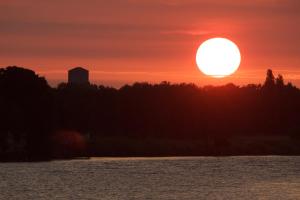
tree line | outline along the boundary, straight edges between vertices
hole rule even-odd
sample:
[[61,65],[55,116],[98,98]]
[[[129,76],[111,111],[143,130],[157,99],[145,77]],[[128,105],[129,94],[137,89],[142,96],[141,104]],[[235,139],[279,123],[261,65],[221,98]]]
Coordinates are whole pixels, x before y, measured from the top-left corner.
[[[261,145],[259,150],[255,149],[258,144],[253,138],[289,138],[294,142],[299,141],[300,121],[300,90],[290,83],[285,83],[282,75],[274,76],[272,70],[267,70],[266,78],[264,84],[251,84],[244,86],[238,86],[231,83],[221,86],[208,86],[200,87],[194,84],[172,84],[168,82],[162,82],[158,84],[142,83],[135,83],[131,85],[125,85],[119,89],[91,84],[81,85],[62,83],[55,87],[50,87],[45,79],[31,70],[14,66],[0,69],[0,103],[1,107],[0,124],[0,160],[35,160],[81,156],[124,155],[209,155],[267,153],[299,154],[300,150],[297,143],[288,149],[281,145],[275,144],[276,148],[267,149]],[[247,138],[251,138],[252,144],[245,149],[241,147],[237,148],[239,141],[232,138]]]

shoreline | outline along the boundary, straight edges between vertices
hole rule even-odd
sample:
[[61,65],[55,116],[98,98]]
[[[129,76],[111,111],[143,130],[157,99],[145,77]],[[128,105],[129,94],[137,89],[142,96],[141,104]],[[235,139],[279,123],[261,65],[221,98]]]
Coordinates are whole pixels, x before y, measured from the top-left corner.
[[135,155],[128,155],[120,156],[122,155],[108,156],[105,155],[103,156],[79,157],[67,158],[59,158],[43,159],[39,159],[25,160],[27,159],[21,160],[16,160],[12,159],[2,160],[0,158],[0,163],[38,163],[43,162],[62,161],[81,160],[85,160],[106,159],[133,159],[131,158],[138,159],[154,159],[159,158],[157,159],[170,158],[184,158],[182,159],[189,158],[201,158],[199,157],[207,158],[211,157],[211,158],[242,157],[296,157],[300,156],[300,154],[229,154],[225,155],[155,155],[151,156]]

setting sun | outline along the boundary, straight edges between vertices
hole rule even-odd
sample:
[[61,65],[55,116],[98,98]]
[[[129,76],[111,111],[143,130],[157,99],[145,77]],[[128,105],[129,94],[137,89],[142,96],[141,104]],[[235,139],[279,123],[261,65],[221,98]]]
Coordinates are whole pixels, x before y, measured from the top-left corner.
[[214,38],[207,40],[201,44],[197,51],[196,58],[196,62],[200,70],[205,74],[214,77],[218,78],[227,76],[233,74],[237,70],[239,66],[241,61],[241,57],[240,52],[236,44],[229,40],[225,38]]

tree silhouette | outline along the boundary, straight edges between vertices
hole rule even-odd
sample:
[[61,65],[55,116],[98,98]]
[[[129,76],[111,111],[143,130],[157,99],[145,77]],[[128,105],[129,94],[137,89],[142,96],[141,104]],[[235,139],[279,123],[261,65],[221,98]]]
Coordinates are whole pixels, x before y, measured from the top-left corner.
[[[20,153],[27,157],[38,157],[42,155],[45,156],[47,150],[45,143],[47,143],[47,133],[50,129],[51,125],[50,115],[51,116],[51,102],[50,88],[45,79],[36,75],[33,71],[26,69],[13,66],[5,69],[1,69],[0,72],[1,111],[1,119],[2,125],[0,130],[5,143],[5,138],[10,137],[12,142],[17,146],[21,143],[23,143],[23,148]],[[15,150],[8,150],[13,152]]]
[[264,83],[264,87],[270,89],[268,88],[273,88],[275,85],[275,78],[271,69],[268,69],[267,71],[266,78]]
[[276,86],[281,88],[284,87],[284,80],[282,75],[280,74],[279,74],[275,81],[276,85]]
[[[199,87],[195,84],[162,82],[158,84],[142,83],[136,83],[124,86],[119,89],[104,86],[88,85],[83,86],[64,83],[60,84],[55,88],[51,88],[44,78],[27,69],[16,67],[8,67],[0,70],[0,103],[1,109],[0,122],[0,160],[27,160],[86,155],[90,156],[171,155],[226,155],[249,154],[300,154],[299,142],[300,120],[298,116],[300,112],[300,90],[290,83],[285,85],[283,75],[278,75],[276,79],[269,68],[264,84],[249,84],[245,86],[237,86],[231,83],[223,86],[209,86]],[[279,137],[294,138],[290,141],[284,138],[271,144],[261,139],[266,137],[275,140]],[[243,142],[241,138],[253,138]]]

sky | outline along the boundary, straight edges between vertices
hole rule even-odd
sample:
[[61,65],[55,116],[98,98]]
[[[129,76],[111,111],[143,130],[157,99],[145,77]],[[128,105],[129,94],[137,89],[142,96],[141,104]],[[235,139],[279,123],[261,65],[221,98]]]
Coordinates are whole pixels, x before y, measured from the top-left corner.
[[[177,82],[192,82],[198,85],[217,85],[232,82],[239,85],[244,85],[250,83],[263,83],[267,68],[272,68],[275,74],[281,74],[287,79],[300,87],[300,0],[253,0],[249,1],[233,0],[108,0],[53,0],[49,1],[33,0],[0,0],[0,67],[15,65],[30,68],[46,78],[51,85],[67,81],[67,70],[73,67],[80,66],[90,69],[90,78],[93,83],[119,87],[124,84],[136,82],[149,82],[154,83],[164,81]],[[225,37],[236,43],[240,49],[242,57],[241,65],[237,72],[231,76],[220,79],[212,78],[204,75],[198,70],[195,60],[196,50],[202,42],[213,37]]]

